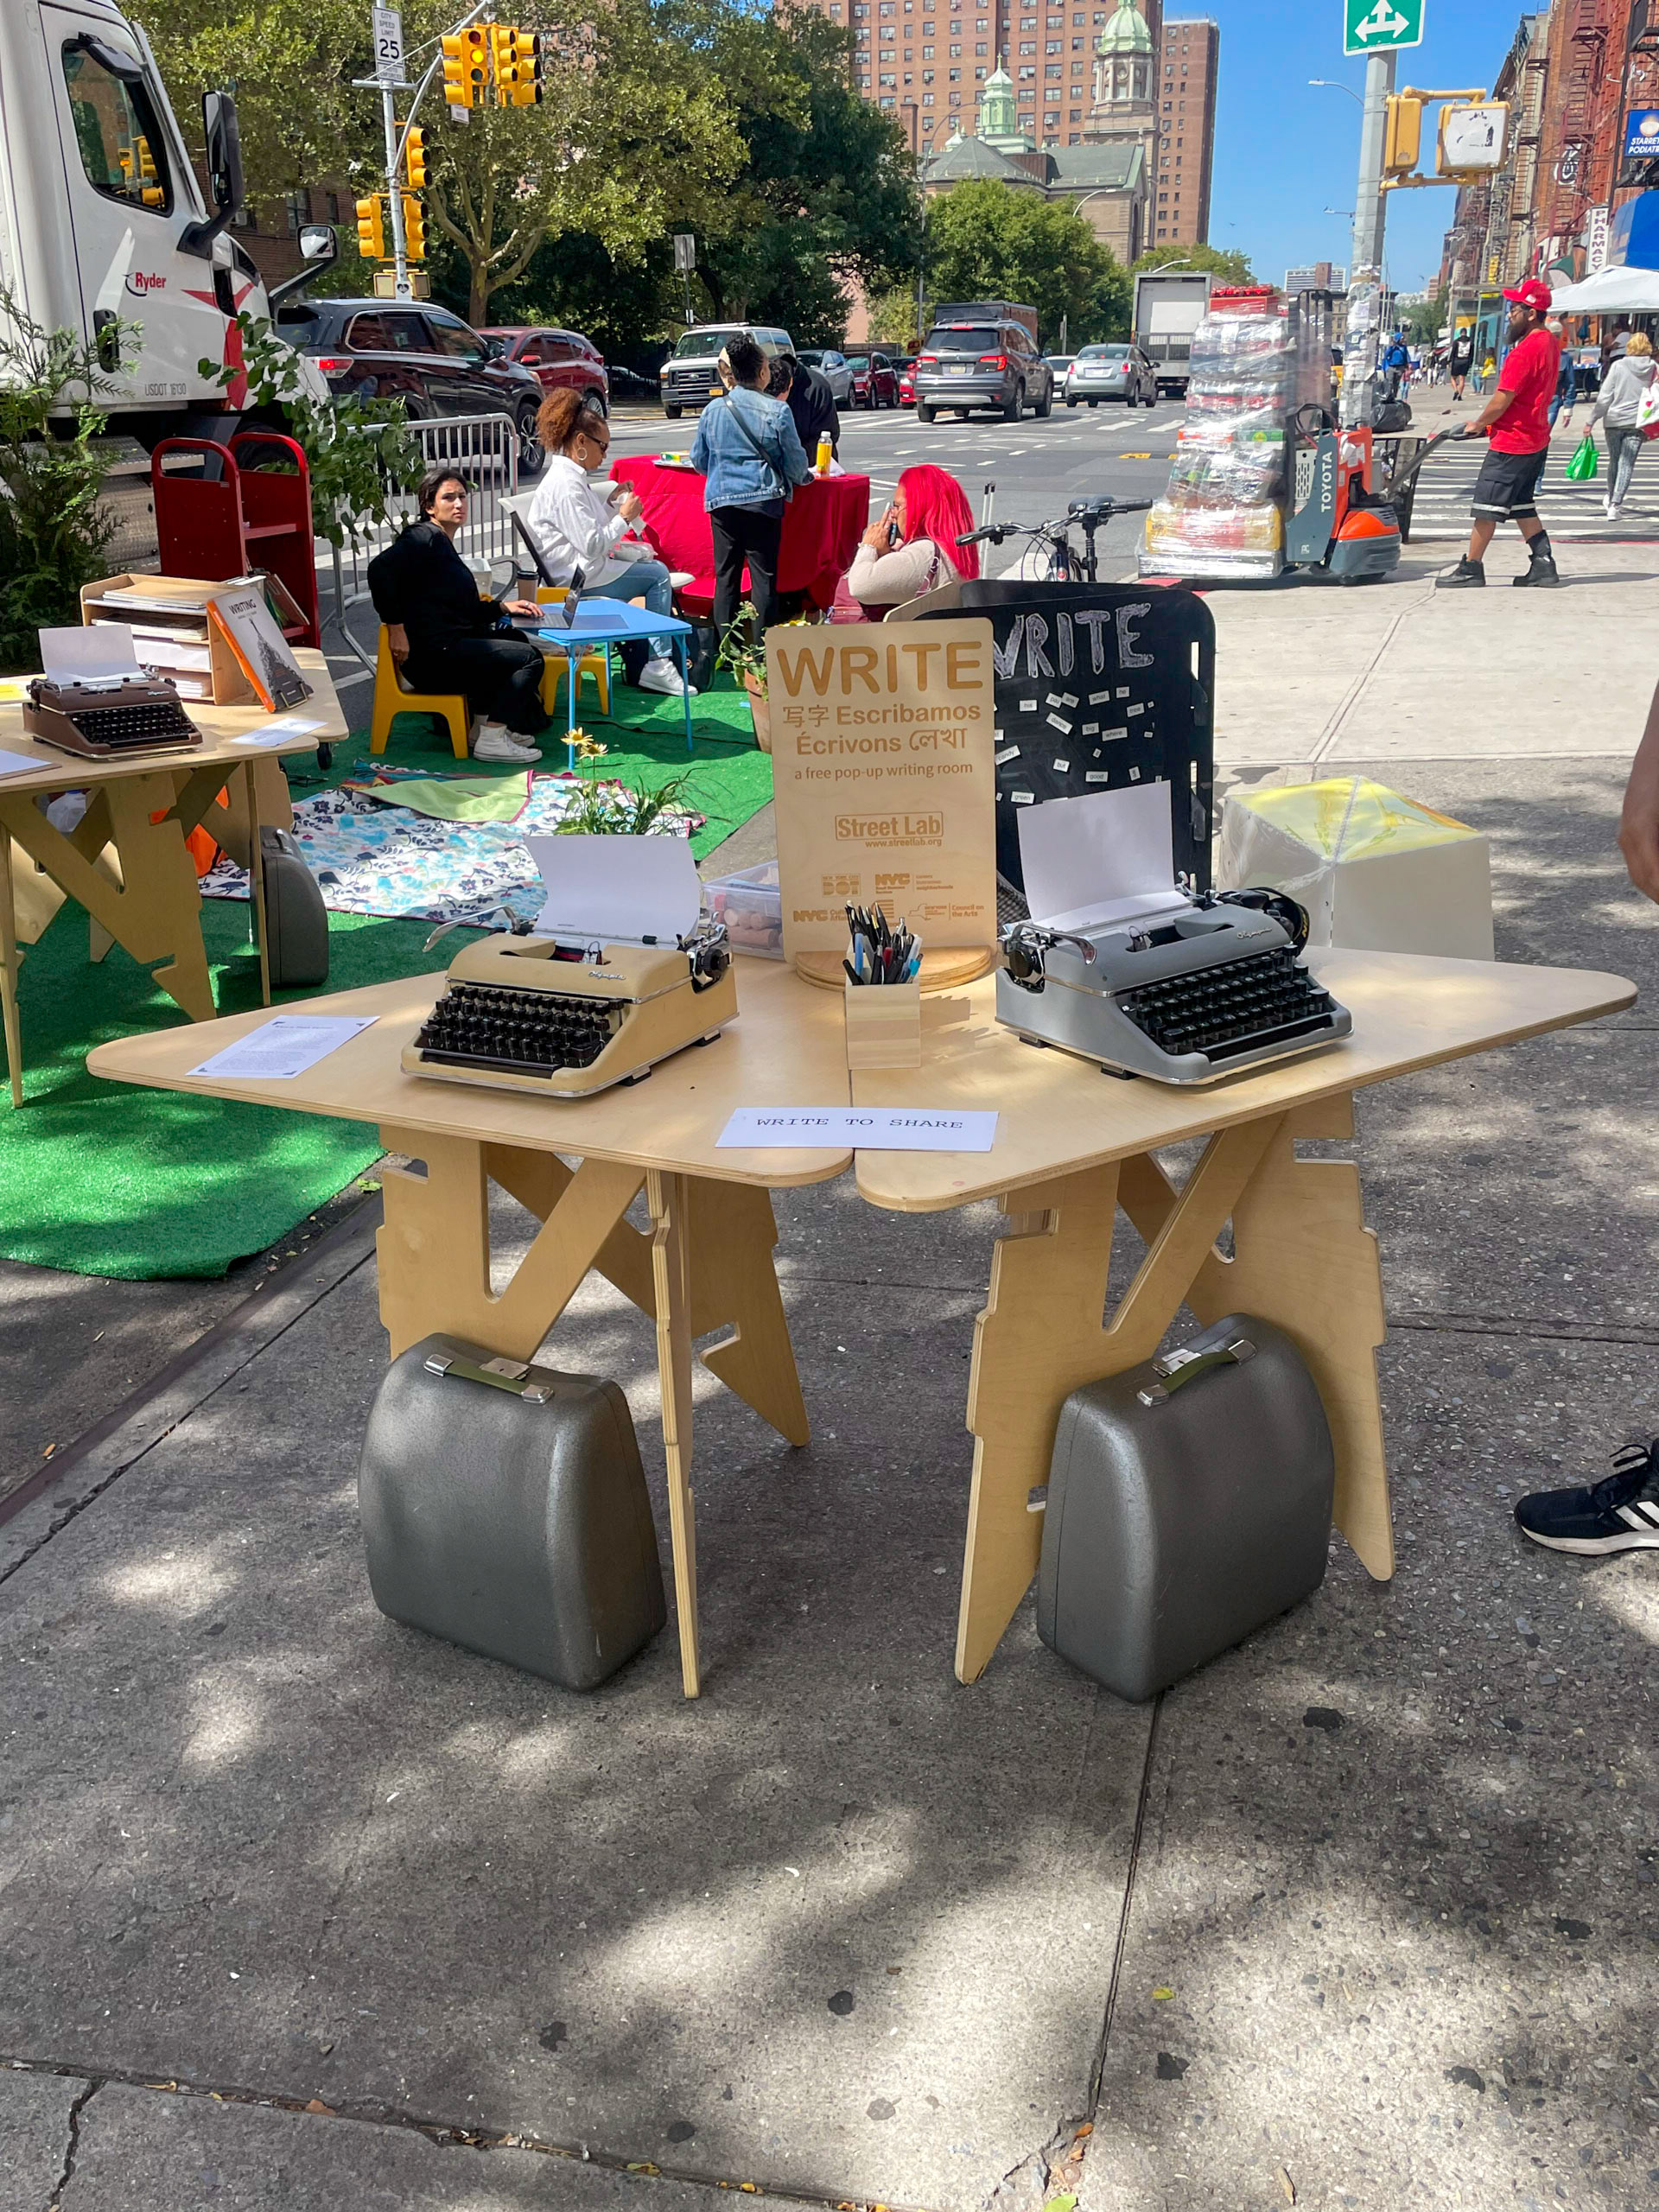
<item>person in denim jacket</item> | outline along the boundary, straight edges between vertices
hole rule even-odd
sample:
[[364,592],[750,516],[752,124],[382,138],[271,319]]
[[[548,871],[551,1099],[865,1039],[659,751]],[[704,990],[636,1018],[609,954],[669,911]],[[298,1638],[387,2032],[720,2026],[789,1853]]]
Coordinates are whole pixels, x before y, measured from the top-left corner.
[[745,334],[731,340],[718,365],[728,395],[703,410],[689,461],[706,479],[704,502],[710,521],[715,579],[713,613],[716,632],[722,639],[737,615],[744,566],[748,565],[758,631],[762,633],[777,615],[777,568],[785,504],[791,488],[807,481],[812,473],[788,406],[766,393],[770,365],[759,343]]

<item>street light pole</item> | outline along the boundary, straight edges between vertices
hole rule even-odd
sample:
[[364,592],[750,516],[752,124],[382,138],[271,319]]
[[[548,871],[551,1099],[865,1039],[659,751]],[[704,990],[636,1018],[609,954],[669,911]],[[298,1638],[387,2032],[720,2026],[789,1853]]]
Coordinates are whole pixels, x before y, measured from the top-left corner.
[[1386,199],[1382,188],[1388,99],[1395,90],[1395,54],[1389,51],[1368,55],[1352,245],[1353,270],[1375,269],[1380,276],[1382,266]]

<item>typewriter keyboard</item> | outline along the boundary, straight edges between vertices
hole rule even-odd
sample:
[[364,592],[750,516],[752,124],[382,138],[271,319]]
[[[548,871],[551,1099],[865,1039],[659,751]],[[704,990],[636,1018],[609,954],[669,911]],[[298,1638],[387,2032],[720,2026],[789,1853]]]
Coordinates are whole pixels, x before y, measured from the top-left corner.
[[415,1042],[426,1058],[440,1064],[538,1075],[591,1065],[621,1027],[626,1001],[558,995],[546,990],[514,990],[498,984],[450,983]]
[[1116,995],[1118,1007],[1166,1055],[1203,1052],[1212,1063],[1322,1031],[1332,1020],[1332,999],[1286,947],[1138,987]]
[[128,703],[104,708],[79,709],[73,716],[74,726],[87,742],[107,753],[194,742],[196,732],[177,700],[154,703]]

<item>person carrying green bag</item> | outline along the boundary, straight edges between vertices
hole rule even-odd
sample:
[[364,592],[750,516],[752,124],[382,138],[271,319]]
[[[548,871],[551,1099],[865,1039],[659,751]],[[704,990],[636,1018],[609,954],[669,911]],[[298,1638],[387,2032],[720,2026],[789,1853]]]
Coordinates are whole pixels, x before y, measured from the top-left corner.
[[1548,537],[1538,516],[1535,493],[1548,454],[1548,409],[1555,389],[1559,370],[1559,343],[1545,325],[1552,296],[1543,282],[1533,277],[1503,295],[1512,305],[1507,330],[1510,342],[1495,391],[1472,424],[1453,434],[1459,437],[1490,435],[1491,448],[1482,465],[1471,499],[1472,527],[1467,550],[1459,563],[1436,577],[1437,588],[1477,588],[1484,586],[1484,555],[1501,519],[1514,519],[1526,543],[1529,557],[1527,571],[1511,581],[1521,586],[1554,586],[1560,582]]
[[1587,429],[1584,436],[1566,467],[1565,474],[1567,482],[1583,483],[1593,480],[1598,474],[1599,463],[1599,451],[1592,434]]

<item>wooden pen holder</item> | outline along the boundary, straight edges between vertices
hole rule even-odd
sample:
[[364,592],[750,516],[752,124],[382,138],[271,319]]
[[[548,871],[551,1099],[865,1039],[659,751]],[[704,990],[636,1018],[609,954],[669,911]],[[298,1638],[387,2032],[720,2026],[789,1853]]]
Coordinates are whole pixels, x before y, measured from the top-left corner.
[[918,1068],[920,1065],[920,982],[882,985],[858,985],[848,981],[844,983],[847,1064],[850,1071]]

